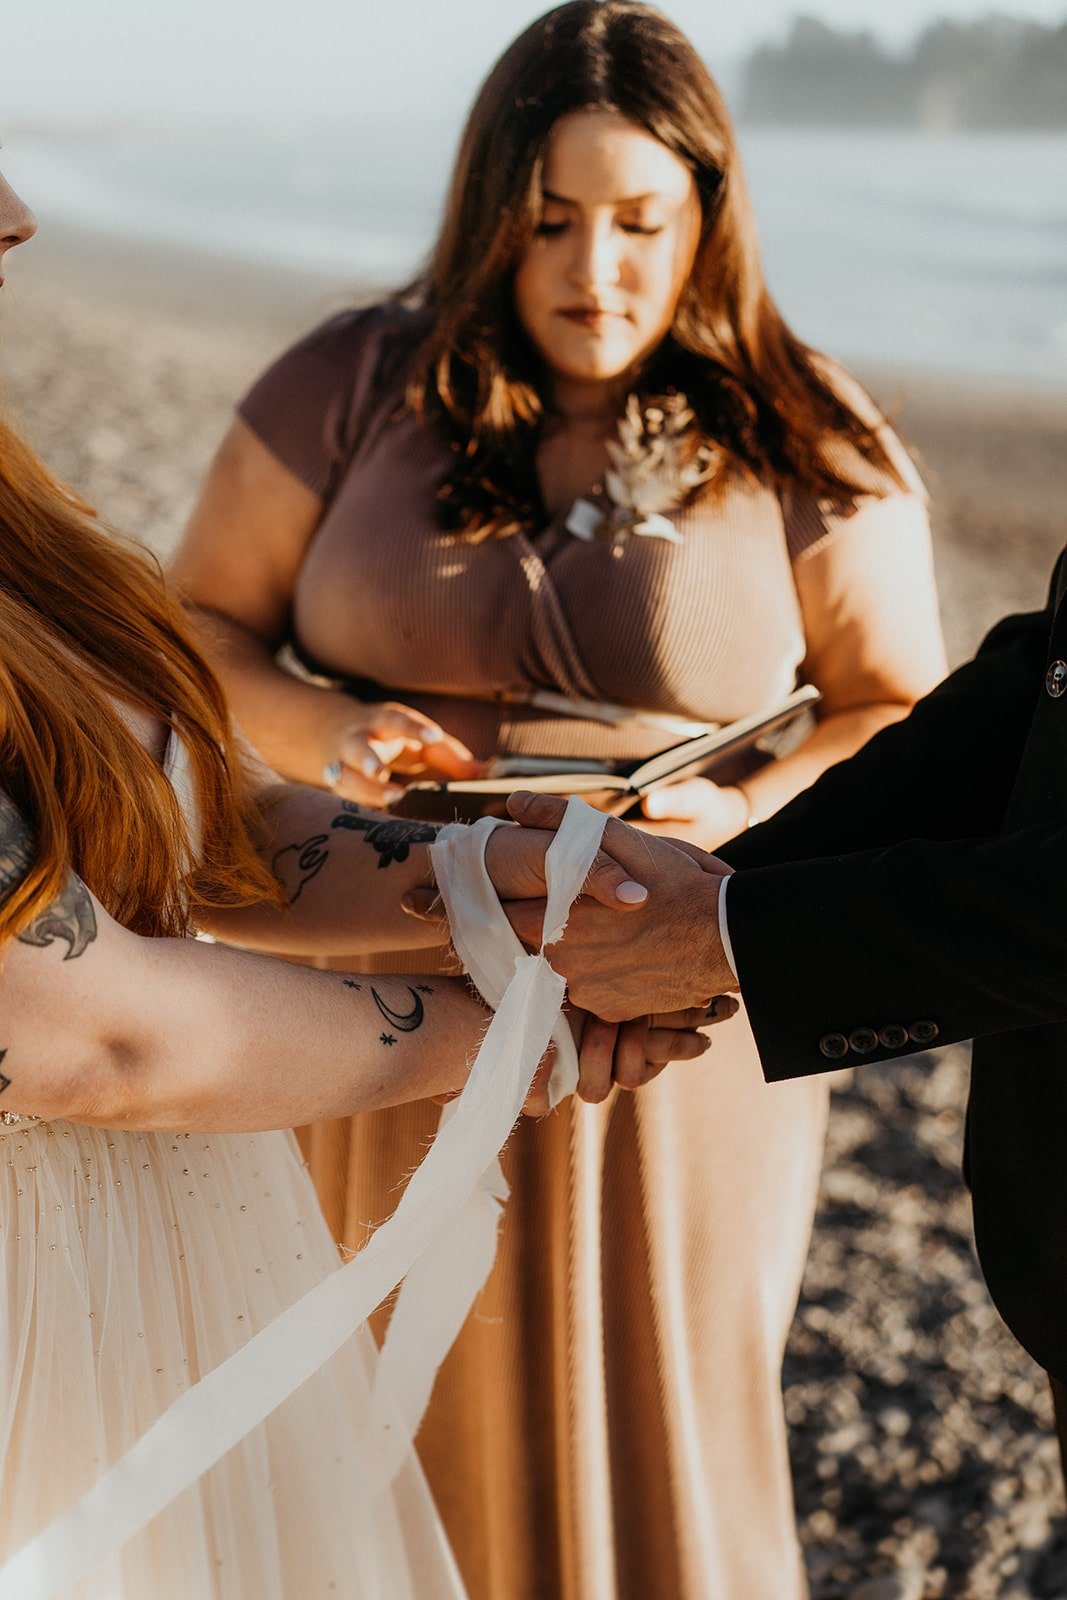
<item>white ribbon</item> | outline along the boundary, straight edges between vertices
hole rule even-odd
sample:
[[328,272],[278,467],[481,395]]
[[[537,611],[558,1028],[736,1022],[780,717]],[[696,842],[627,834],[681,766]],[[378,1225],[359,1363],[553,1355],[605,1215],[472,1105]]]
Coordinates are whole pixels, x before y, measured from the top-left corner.
[[406,1276],[376,1380],[372,1432],[368,1440],[368,1476],[382,1489],[392,1480],[417,1429],[437,1370],[491,1268],[501,1203],[506,1193],[496,1156],[512,1130],[550,1037],[557,1040],[557,1064],[549,1090],[554,1099],[573,1088],[578,1065],[568,1029],[559,1020],[566,985],[544,957],[544,945],[557,942],[600,845],[606,818],[573,799],[545,861],[548,891],[542,951],[526,955],[507,923],[484,869],[484,849],[493,824],[445,828],[434,847],[434,861],[460,955],[486,999],[499,1002],[463,1092],[444,1117],[434,1144],[411,1178],[395,1211],[351,1262],[326,1277],[176,1401],[77,1503],[28,1543],[0,1571],[0,1600],[55,1600],[143,1528],[323,1366]]
[[[392,1314],[376,1374],[368,1453],[375,1453],[379,1487],[384,1488],[399,1472],[428,1404],[436,1373],[488,1277],[496,1255],[498,1226],[509,1189],[498,1159],[491,1161],[471,1197],[405,1279]],[[525,951],[502,910],[485,865],[485,848],[500,819],[482,818],[472,826],[453,825],[442,829],[431,851],[436,877],[459,959],[487,1003],[498,1007]],[[577,800],[546,861],[547,898],[542,947],[561,938],[575,889],[583,883],[601,841],[606,819]],[[578,1086],[578,1060],[570,1027],[557,1011],[552,1037],[556,1054],[547,1094],[553,1108]],[[528,1061],[521,1068],[529,1085]]]

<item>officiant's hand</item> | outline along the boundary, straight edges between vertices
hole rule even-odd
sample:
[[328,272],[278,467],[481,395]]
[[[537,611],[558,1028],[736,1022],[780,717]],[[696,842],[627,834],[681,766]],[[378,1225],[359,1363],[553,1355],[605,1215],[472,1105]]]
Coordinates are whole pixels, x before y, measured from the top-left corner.
[[706,851],[712,851],[745,830],[750,820],[750,804],[742,790],[733,786],[719,785],[708,779],[695,777],[659,787],[645,796],[642,802],[643,820],[632,819],[645,831],[675,841],[680,834]]
[[[652,836],[611,818],[604,833],[604,850],[629,876],[648,885],[649,897],[629,914],[624,925],[591,898],[584,895],[572,906],[564,939],[547,951],[553,966],[565,976],[573,1003],[609,1021],[622,1021],[652,1013],[708,1006],[714,997],[738,989],[719,937],[718,902],[722,879],[731,869],[698,847]],[[524,827],[553,831],[562,823],[566,803],[557,797],[520,792],[509,798],[509,812]],[[528,946],[537,947],[543,924],[544,900],[511,901],[505,907],[513,928]]]

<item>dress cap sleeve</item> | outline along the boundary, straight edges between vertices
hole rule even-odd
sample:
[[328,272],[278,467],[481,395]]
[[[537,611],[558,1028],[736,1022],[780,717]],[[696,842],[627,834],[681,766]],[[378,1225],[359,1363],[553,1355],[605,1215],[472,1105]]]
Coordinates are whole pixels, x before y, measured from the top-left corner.
[[348,310],[331,317],[291,346],[261,375],[237,406],[237,414],[286,468],[315,494],[329,500],[360,441],[372,397],[383,341],[395,321],[388,307],[377,306],[364,310]]

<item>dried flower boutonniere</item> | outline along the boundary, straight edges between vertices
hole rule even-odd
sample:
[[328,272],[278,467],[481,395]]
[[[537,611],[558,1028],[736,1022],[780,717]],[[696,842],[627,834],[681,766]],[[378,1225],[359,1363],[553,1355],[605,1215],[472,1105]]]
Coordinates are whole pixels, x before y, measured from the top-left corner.
[[571,535],[588,542],[610,538],[617,550],[632,535],[660,538],[676,543],[684,542],[675,525],[664,513],[678,509],[690,492],[715,475],[722,454],[715,447],[697,439],[695,416],[683,394],[677,393],[650,398],[643,407],[637,395],[632,393],[618,425],[618,438],[607,441],[607,450],[611,465],[605,476],[605,492],[612,505],[608,511],[584,498],[574,502],[565,525]]

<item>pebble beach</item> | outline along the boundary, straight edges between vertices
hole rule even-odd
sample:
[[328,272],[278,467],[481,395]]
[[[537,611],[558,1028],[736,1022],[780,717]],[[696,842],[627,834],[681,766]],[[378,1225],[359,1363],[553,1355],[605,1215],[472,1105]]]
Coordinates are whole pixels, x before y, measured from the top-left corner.
[[[968,1051],[958,1047],[842,1078],[835,1091],[815,1239],[784,1374],[800,1526],[814,1600],[1067,1600],[1067,1523],[1045,1379],[998,1321],[972,1255],[968,1200],[959,1176]],[[269,358],[296,334],[357,295],[353,285],[224,263],[159,245],[122,245],[70,230],[52,229],[14,257],[0,303],[0,404],[46,458],[111,523],[145,540],[164,559],[173,548],[236,399]],[[968,657],[991,622],[1009,610],[1041,608],[1053,559],[1067,537],[1067,394],[896,371],[859,371],[916,452],[929,487],[946,635],[953,664]]]

